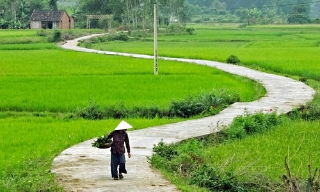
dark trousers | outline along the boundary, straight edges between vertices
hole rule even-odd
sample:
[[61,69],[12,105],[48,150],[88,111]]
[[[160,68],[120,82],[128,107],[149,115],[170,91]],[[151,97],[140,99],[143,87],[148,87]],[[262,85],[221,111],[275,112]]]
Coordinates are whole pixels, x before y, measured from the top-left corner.
[[119,174],[124,173],[126,174],[127,172],[125,168],[125,155],[123,154],[117,154],[111,153],[111,174],[113,178],[117,178],[119,176],[118,173],[118,166],[119,168]]

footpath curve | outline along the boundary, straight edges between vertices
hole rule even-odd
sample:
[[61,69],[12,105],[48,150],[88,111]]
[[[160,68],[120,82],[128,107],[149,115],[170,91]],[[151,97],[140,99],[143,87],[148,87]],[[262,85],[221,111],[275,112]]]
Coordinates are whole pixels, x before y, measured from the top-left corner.
[[[182,122],[160,126],[151,127],[147,129],[137,130],[128,132],[132,149],[132,157],[127,160],[127,167],[128,173],[123,180],[116,181],[112,180],[110,172],[110,150],[92,148],[91,144],[95,138],[81,143],[65,150],[53,160],[51,171],[56,175],[57,182],[63,186],[66,191],[110,192],[114,191],[119,192],[125,191],[138,192],[143,191],[168,192],[179,191],[176,186],[167,181],[158,171],[150,167],[147,157],[151,157],[153,146],[163,139],[164,143],[173,143],[190,138],[209,134],[218,131],[217,125],[229,125],[235,117],[243,114],[245,110],[251,113],[263,110],[265,111],[276,110],[280,113],[286,113],[290,111],[295,107],[303,105],[312,100],[315,91],[304,83],[282,76],[266,73],[250,69],[240,66],[205,60],[170,58],[159,57],[160,59],[173,60],[214,67],[223,71],[252,79],[260,83],[265,87],[267,91],[266,95],[258,100],[251,102],[235,103],[222,111],[217,115],[195,120],[189,120]],[[68,41],[60,47],[72,50],[102,54],[126,56],[140,58],[153,59],[153,56],[142,55],[138,54],[119,53],[106,51],[101,51],[83,48],[77,46],[79,40],[90,38],[101,34],[92,35]]]

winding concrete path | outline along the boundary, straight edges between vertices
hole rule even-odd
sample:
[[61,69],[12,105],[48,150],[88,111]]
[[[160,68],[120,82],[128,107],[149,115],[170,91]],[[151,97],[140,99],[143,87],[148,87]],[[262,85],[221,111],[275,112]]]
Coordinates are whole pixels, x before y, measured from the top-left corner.
[[[107,149],[97,149],[90,146],[95,138],[84,142],[67,149],[54,159],[52,166],[52,171],[56,176],[58,182],[64,187],[66,191],[90,191],[94,192],[105,191],[113,191],[120,192],[124,191],[137,192],[143,191],[168,192],[177,191],[176,186],[167,181],[158,171],[150,167],[147,157],[151,157],[153,146],[163,139],[164,142],[169,143],[181,141],[192,137],[205,135],[218,131],[217,125],[229,125],[235,117],[243,114],[245,110],[251,113],[263,110],[268,111],[271,109],[276,110],[280,113],[286,113],[290,111],[295,107],[303,105],[312,100],[315,91],[303,83],[279,75],[269,74],[240,66],[221,63],[212,61],[174,58],[161,58],[168,60],[174,60],[208,66],[217,68],[226,72],[250,78],[262,84],[267,89],[267,94],[257,101],[241,103],[235,103],[217,115],[200,119],[153,127],[146,129],[133,131],[129,132],[130,141],[132,148],[132,157],[127,160],[127,167],[128,173],[123,180],[115,181],[111,179],[110,172],[110,151]],[[78,51],[99,53],[100,54],[117,55],[150,59],[154,58],[150,56],[136,54],[118,53],[106,51],[100,51],[83,48],[77,46],[77,42],[82,39],[89,38],[96,35],[89,36],[69,41],[62,45],[63,48]]]

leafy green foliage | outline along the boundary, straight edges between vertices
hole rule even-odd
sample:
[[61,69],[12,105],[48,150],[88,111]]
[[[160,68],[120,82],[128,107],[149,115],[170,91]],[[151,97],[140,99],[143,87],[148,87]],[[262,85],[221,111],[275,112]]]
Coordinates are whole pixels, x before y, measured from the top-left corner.
[[169,110],[170,116],[174,116],[186,118],[196,115],[203,114],[212,114],[210,115],[216,114],[224,108],[231,104],[240,100],[239,95],[234,93],[229,93],[226,91],[222,89],[222,90],[214,92],[207,94],[205,94],[195,97],[190,96],[190,97],[184,100],[178,101],[172,101]]
[[96,104],[90,103],[91,104],[87,107],[78,111],[77,114],[79,116],[85,119],[89,119],[94,120],[102,119],[103,117],[103,113],[101,109]]
[[53,33],[52,37],[48,37],[48,41],[51,42],[57,42],[61,41],[62,32],[58,30],[55,30]]
[[173,34],[185,33],[186,31],[185,26],[178,24],[171,24],[169,25],[168,25],[166,29],[166,33]]
[[186,28],[186,32],[190,35],[194,35],[195,33],[195,29],[193,28]]
[[144,107],[140,107],[136,106],[132,108],[128,108],[122,103],[118,105],[107,106],[102,108],[95,104],[91,103],[88,107],[81,109],[76,112],[76,115],[82,118],[94,120],[106,118],[129,118],[133,117],[144,118],[154,118],[158,117],[162,118],[167,117],[171,117],[187,118],[198,115],[211,115],[216,114],[220,111],[225,108],[229,105],[240,100],[239,95],[234,93],[230,93],[222,89],[221,91],[215,91],[210,93],[197,96],[190,96],[186,99],[178,101],[172,101],[168,109],[162,109],[157,106]]
[[232,64],[240,64],[240,61],[237,56],[233,55],[231,55],[227,58],[226,62]]
[[171,160],[176,156],[178,155],[178,153],[174,148],[172,145],[168,145],[166,144],[162,141],[161,141],[157,144],[159,145],[154,146],[153,151],[159,155],[161,157],[166,159],[170,161]]
[[307,12],[307,6],[303,4],[299,4],[294,6],[291,15],[289,15],[288,20],[289,23],[303,24],[310,23],[310,19],[311,20]]
[[202,165],[199,170],[197,170],[192,174],[190,183],[202,187],[209,189],[211,191],[231,191],[244,192],[248,191],[249,187],[247,187],[243,184],[237,181],[236,177],[234,176],[232,172],[223,172],[213,167],[206,165]]
[[106,134],[104,135],[99,137],[95,140],[94,141],[92,144],[92,147],[96,147],[98,148],[105,144],[110,143],[112,143],[112,139],[110,138],[108,138],[108,134]]
[[251,114],[247,112],[242,116],[239,116],[235,118],[231,125],[227,128],[222,130],[222,133],[226,134],[227,138],[232,139],[236,139],[243,138],[248,135],[250,135],[256,133],[262,133],[267,130],[274,126],[275,126],[281,123],[281,117],[278,117],[276,111],[273,112],[265,114],[263,112],[259,112],[254,114]]
[[[318,103],[312,102],[310,104],[309,102],[306,106],[302,106],[298,108],[296,108],[290,112],[288,114],[290,118],[295,119],[301,119],[309,121],[313,121],[318,120],[320,119],[320,106]],[[315,98],[320,98],[320,95],[317,93],[315,96]]]
[[176,116],[186,118],[199,114],[205,110],[205,106],[201,103],[194,102],[191,100],[187,100],[183,101],[173,101],[171,104],[170,109],[170,113],[172,116]]
[[114,34],[108,34],[91,38],[92,39],[86,39],[79,42],[82,43],[89,45],[92,43],[101,43],[113,41],[128,41],[129,39],[129,37],[127,33],[118,33]]

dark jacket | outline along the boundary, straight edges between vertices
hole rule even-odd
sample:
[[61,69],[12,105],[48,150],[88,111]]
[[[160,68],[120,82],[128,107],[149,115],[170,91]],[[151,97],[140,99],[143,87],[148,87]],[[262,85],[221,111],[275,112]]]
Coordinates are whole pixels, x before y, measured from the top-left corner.
[[111,152],[115,154],[124,154],[126,152],[125,149],[124,145],[125,145],[128,153],[130,153],[130,148],[129,139],[128,135],[126,131],[120,131],[116,130],[112,132],[108,135],[108,138],[112,138],[113,141],[111,147]]

